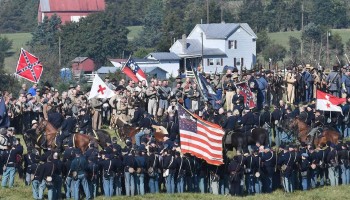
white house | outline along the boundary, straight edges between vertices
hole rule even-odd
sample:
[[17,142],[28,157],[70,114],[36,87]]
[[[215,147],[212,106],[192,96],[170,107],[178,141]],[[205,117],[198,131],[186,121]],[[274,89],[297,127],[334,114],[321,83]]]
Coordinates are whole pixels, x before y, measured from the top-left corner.
[[[222,72],[224,66],[236,66],[239,70],[243,68],[252,69],[256,62],[256,42],[257,36],[247,23],[217,23],[215,24],[197,24],[187,38],[185,35],[171,46],[170,51],[174,53],[184,60],[184,66],[193,65],[190,67],[197,67],[196,65],[202,65],[205,72]],[[202,57],[203,55],[203,63],[201,63]],[[185,62],[190,62],[189,64]]]
[[[149,54],[144,58],[133,58],[134,61],[138,64],[140,68],[144,69],[148,69],[145,71],[159,72],[161,72],[160,73],[158,77],[164,77],[162,73],[165,72],[166,74],[166,78],[178,76],[178,72],[180,64],[180,57],[178,57],[175,53],[167,52],[154,52]],[[120,68],[127,62],[127,59],[110,59],[111,62],[115,67]]]

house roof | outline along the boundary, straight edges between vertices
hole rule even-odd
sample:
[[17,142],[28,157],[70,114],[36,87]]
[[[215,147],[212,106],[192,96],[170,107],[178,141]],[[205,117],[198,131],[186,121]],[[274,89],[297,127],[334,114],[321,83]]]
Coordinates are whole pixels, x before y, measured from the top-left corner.
[[155,70],[158,69],[161,71],[166,72],[164,73],[169,73],[167,71],[159,67],[141,67],[142,70],[146,73],[150,73]]
[[[107,66],[103,66],[97,70],[97,73],[102,74],[114,73],[119,69],[121,68]],[[146,73],[150,73],[155,70],[158,69],[163,72],[168,73],[167,71],[159,67],[139,67]]]
[[175,53],[171,52],[154,52],[149,54],[144,58],[159,60],[180,60],[180,56],[179,58]]
[[[196,39],[186,39],[187,45],[186,51],[181,53],[191,55],[201,55],[202,53],[202,46],[200,41]],[[224,52],[218,48],[208,48],[204,47],[203,51],[203,55],[206,56],[227,56],[225,52]],[[182,47],[182,40],[177,40],[177,41]]]
[[106,4],[105,5],[105,0],[40,0],[40,7],[39,9],[43,12],[58,12],[77,11],[101,11],[105,10]]
[[257,36],[247,23],[214,23],[210,24],[197,24],[203,31],[206,36],[206,38],[211,39],[225,39],[228,37],[235,31],[240,27],[242,28],[250,34],[251,36],[256,38]]
[[114,73],[120,68],[105,66],[103,66],[97,70],[97,73],[101,74]]
[[77,57],[70,62],[75,63],[80,63],[86,60],[87,59],[89,58],[87,57]]

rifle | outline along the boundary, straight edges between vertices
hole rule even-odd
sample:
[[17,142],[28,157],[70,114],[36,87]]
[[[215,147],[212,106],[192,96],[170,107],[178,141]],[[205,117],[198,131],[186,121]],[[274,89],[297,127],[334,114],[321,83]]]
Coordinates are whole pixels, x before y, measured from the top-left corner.
[[339,67],[341,67],[341,63],[337,55],[335,55],[339,64]]
[[347,55],[348,54],[344,54],[346,58],[349,65],[350,65],[350,61]]

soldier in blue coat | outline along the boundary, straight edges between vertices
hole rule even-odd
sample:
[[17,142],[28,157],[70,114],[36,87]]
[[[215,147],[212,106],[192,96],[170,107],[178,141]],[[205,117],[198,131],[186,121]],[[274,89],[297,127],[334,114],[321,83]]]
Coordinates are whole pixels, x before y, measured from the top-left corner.
[[73,176],[73,179],[74,199],[77,200],[81,197],[79,195],[79,191],[80,183],[82,186],[87,200],[90,199],[90,193],[87,180],[86,178],[86,174],[88,167],[88,163],[86,159],[82,154],[81,150],[77,149],[76,151],[75,149],[75,157],[71,164],[70,169],[71,172],[76,172],[76,176]]
[[341,82],[342,81],[341,76],[339,72],[339,68],[336,64],[334,67],[333,65],[333,71],[330,72],[326,79],[328,91],[334,96],[339,97],[339,94]]
[[308,157],[309,157],[307,153],[302,153],[302,159],[300,165],[300,172],[301,176],[302,188],[304,191],[309,189],[311,187],[309,186],[310,180],[310,164],[311,166],[309,159],[308,161]]
[[230,110],[228,111],[227,112],[227,118],[224,122],[222,126],[223,129],[227,132],[232,131],[230,130],[234,130],[235,127],[237,122],[235,117],[232,115],[232,111]]
[[294,191],[293,184],[292,174],[293,170],[293,155],[288,151],[288,147],[285,147],[282,154],[279,156],[278,161],[278,165],[281,166],[282,183],[284,188],[285,192],[289,193]]
[[310,102],[312,98],[313,94],[313,88],[314,80],[312,75],[309,70],[313,68],[308,64],[307,64],[305,69],[304,70],[302,74],[303,78],[303,79],[305,82],[305,100],[306,102]]
[[260,74],[261,73],[256,73],[256,81],[258,85],[257,96],[257,106],[258,110],[260,110],[262,109],[264,104],[266,100],[266,92],[268,87],[268,83],[265,77]]
[[75,129],[77,122],[76,118],[72,116],[72,112],[70,111],[69,110],[66,114],[66,117],[62,124],[62,128],[61,129],[62,133],[57,138],[57,146],[60,147],[62,146],[62,143],[64,139],[68,137],[73,133],[75,132]]
[[253,113],[250,111],[249,107],[246,107],[243,115],[242,116],[241,122],[243,127],[242,126],[242,130],[246,133],[253,128],[254,124],[255,124],[254,117]]
[[266,147],[261,146],[259,152],[259,157],[261,158],[263,175],[262,179],[263,191],[266,193],[271,193],[272,191],[273,178],[275,171],[275,160],[276,158],[274,154],[267,145]]

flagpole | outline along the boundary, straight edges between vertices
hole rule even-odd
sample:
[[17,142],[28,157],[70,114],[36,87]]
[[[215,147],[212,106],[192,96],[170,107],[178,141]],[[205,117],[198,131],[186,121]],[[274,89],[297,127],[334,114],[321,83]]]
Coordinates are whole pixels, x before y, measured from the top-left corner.
[[208,100],[204,95],[202,90],[204,89],[202,88],[201,87],[201,83],[200,85],[197,79],[198,75],[198,71],[197,70],[195,74],[194,72],[195,77],[195,81],[196,83],[200,88],[200,90],[199,90],[201,94],[204,98],[205,101],[209,101]]
[[131,58],[132,54],[130,54],[128,59],[123,65],[121,69],[122,72],[123,70],[126,65],[127,62],[128,64],[128,62]]

